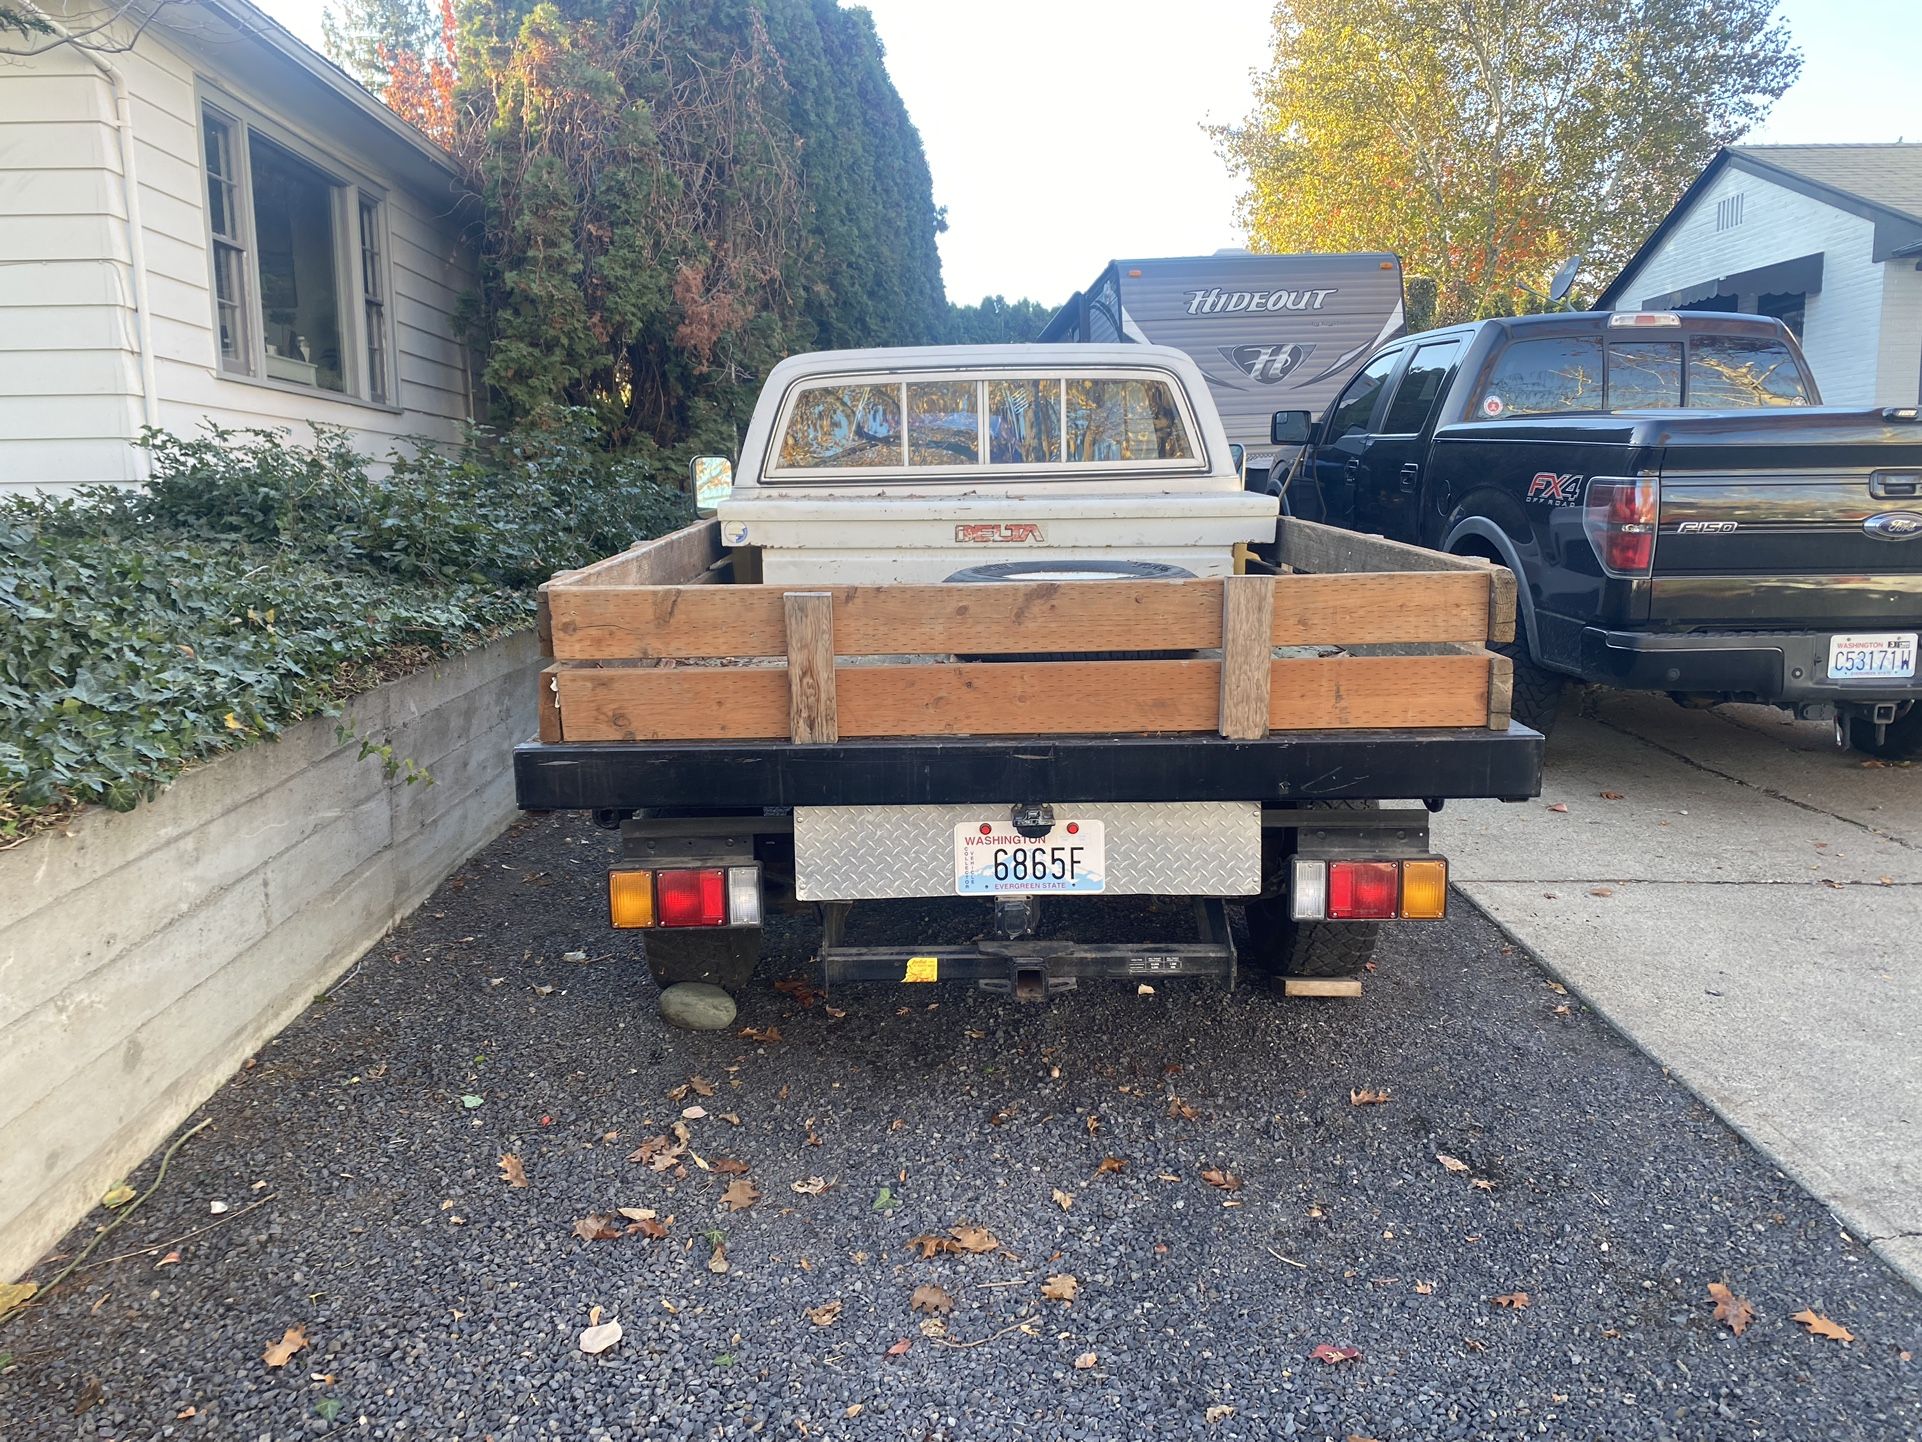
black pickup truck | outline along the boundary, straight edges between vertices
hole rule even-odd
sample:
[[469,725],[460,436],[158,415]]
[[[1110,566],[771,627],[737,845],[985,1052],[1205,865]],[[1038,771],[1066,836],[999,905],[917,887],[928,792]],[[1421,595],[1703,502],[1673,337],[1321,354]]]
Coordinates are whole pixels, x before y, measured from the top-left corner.
[[1319,421],[1292,410],[1274,416],[1273,441],[1304,446],[1282,487],[1289,514],[1505,564],[1520,578],[1514,715],[1545,731],[1567,679],[1668,692],[1684,702],[1757,701],[1836,721],[1838,742],[1880,757],[1922,754],[1922,685],[1915,660],[1922,623],[1922,426],[1916,407],[1825,408],[1793,337],[1778,321],[1758,316],[1640,312],[1551,314],[1488,320],[1404,337],[1373,355]]

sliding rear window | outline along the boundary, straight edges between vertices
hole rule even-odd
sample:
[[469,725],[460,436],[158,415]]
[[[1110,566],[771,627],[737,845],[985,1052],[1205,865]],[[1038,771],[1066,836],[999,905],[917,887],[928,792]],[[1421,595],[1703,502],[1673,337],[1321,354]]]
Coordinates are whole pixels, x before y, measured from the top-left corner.
[[1779,341],[1737,336],[1698,335],[1689,340],[1687,407],[1703,409],[1742,409],[1810,405],[1807,384],[1787,346]]
[[1192,416],[1172,378],[1134,374],[831,379],[796,390],[785,414],[771,475],[795,480],[880,479],[869,473],[888,469],[913,473],[917,479],[965,479],[1006,468],[1037,470],[1067,479],[1103,471],[1197,469],[1203,463]]

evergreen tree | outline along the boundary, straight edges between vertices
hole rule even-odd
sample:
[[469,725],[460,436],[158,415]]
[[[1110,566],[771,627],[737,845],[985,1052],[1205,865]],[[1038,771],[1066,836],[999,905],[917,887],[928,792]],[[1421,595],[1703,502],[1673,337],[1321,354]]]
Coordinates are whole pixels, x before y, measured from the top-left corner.
[[339,0],[323,9],[322,30],[326,54],[374,94],[385,96],[397,58],[405,55],[422,56],[439,52],[440,20],[437,6],[429,0]]
[[973,305],[948,304],[941,340],[950,344],[983,344],[1034,341],[1058,308],[1027,299],[1010,302],[1000,295],[992,295]]

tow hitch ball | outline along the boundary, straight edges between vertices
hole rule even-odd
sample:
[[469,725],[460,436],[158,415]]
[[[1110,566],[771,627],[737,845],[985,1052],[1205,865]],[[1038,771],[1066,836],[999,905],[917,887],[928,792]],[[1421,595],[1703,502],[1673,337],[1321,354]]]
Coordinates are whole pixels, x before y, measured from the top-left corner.
[[1849,744],[1848,721],[1853,716],[1858,716],[1874,725],[1875,729],[1874,743],[1880,747],[1886,740],[1886,728],[1898,719],[1900,702],[1876,702],[1837,707],[1835,719],[1835,741],[1838,748],[1847,749]]

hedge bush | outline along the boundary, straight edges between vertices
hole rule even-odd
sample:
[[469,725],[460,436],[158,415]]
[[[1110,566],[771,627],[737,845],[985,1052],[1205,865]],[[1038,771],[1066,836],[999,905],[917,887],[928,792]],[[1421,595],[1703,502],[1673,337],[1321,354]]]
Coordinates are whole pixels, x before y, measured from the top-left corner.
[[539,581],[690,520],[686,495],[659,482],[664,457],[611,457],[594,446],[581,416],[564,415],[546,429],[494,439],[477,433],[454,454],[428,449],[375,466],[336,432],[318,431],[311,445],[294,445],[286,432],[210,430],[194,438],[149,434],[154,478],[144,491],[101,488],[66,497],[0,499],[0,845],[91,803],[125,810],[152,796],[185,766],[225,749],[266,738],[384,678],[529,623]]

